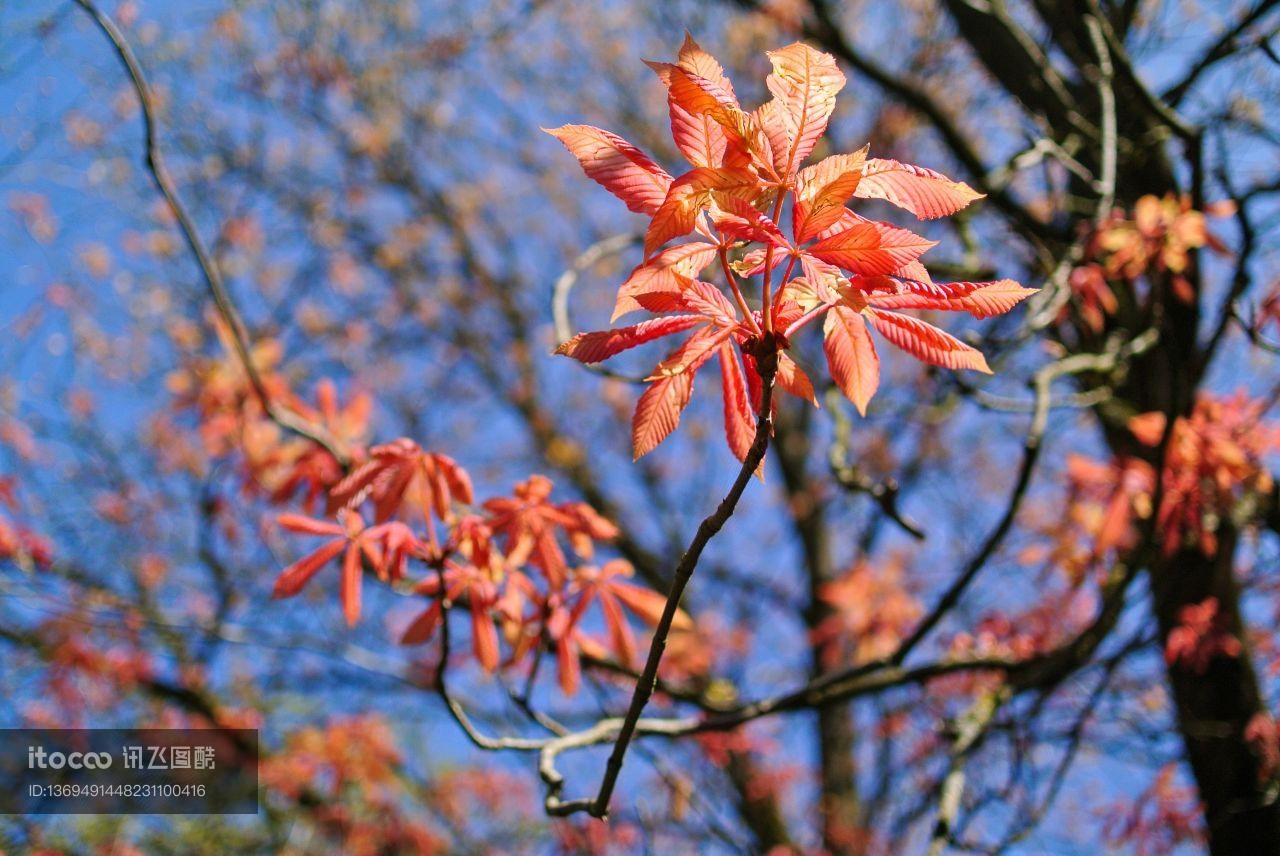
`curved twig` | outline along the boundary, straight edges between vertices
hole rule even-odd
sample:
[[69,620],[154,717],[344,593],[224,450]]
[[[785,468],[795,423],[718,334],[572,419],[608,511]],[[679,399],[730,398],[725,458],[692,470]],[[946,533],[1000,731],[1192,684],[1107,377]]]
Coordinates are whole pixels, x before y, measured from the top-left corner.
[[179,195],[161,154],[153,96],[141,66],[118,25],[91,0],[74,0],[87,13],[112,45],[119,60],[127,72],[133,89],[140,103],[144,130],[144,164],[156,187],[170,209],[197,264],[219,315],[227,326],[234,355],[241,364],[254,394],[268,417],[279,426],[320,445],[345,467],[350,457],[342,445],[325,430],[273,401],[253,358],[245,325],[214,262],[196,228],[194,221]]
[[840,397],[834,387],[827,396],[828,408],[833,420],[833,438],[828,450],[828,466],[833,479],[847,491],[865,493],[878,504],[883,514],[915,540],[923,541],[927,536],[921,526],[898,509],[899,486],[896,479],[890,478],[878,481],[871,478],[856,464],[850,462],[848,440],[852,427],[840,404]]
[[[562,345],[573,337],[574,331],[569,312],[569,297],[582,272],[603,259],[621,252],[630,246],[641,244],[642,236],[634,234],[622,234],[601,240],[591,246],[577,257],[574,261],[557,279],[553,286],[552,299],[552,310],[557,346]],[[600,365],[583,363],[583,367],[591,372],[613,379],[635,384],[645,384],[644,377],[617,372]]]
[[1115,200],[1117,160],[1117,122],[1115,93],[1113,85],[1114,70],[1111,55],[1098,15],[1091,14],[1085,17],[1085,25],[1097,57],[1097,87],[1101,113],[1100,125],[1101,139],[1101,173],[1095,186],[1099,194],[1096,219],[1100,224],[1111,212]]
[[1024,441],[1023,455],[1014,487],[1001,518],[980,547],[935,606],[903,643],[893,657],[894,662],[901,663],[956,604],[1009,532],[1027,490],[1041,451],[1043,437],[1047,427],[1053,381],[1060,377],[1087,372],[1115,371],[1127,359],[1152,347],[1157,341],[1156,330],[1151,330],[1114,349],[1098,354],[1077,354],[1048,365],[1037,373],[1033,382],[1036,395],[1036,404],[1030,427]]

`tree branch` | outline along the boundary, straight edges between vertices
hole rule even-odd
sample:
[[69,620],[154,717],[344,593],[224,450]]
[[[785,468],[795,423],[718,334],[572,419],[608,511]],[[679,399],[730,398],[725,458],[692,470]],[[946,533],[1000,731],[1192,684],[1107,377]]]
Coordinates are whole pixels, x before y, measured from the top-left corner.
[[[1234,55],[1251,46],[1239,44],[1239,39],[1246,31],[1280,4],[1280,0],[1262,0],[1246,13],[1213,44],[1188,71],[1180,81],[1167,89],[1161,95],[1161,100],[1175,108],[1179,105],[1205,72],[1217,63]],[[1265,37],[1258,39],[1254,46],[1259,46],[1265,42]]]
[[[772,426],[772,394],[777,365],[777,353],[772,335],[766,334],[760,341],[756,354],[762,383],[760,409],[755,438],[731,488],[714,512],[702,521],[694,537],[675,570],[671,589],[661,617],[655,629],[645,667],[635,689],[626,716],[618,723],[616,739],[597,796],[592,800],[581,799],[562,803],[548,795],[547,809],[552,815],[565,816],[582,810],[601,820],[607,816],[609,802],[624,761],[628,746],[637,728],[642,712],[652,694],[668,636],[684,591],[706,546],[732,515],[747,485],[764,458]],[[556,751],[576,746],[575,735],[568,735],[566,745]],[[544,781],[546,777],[547,750],[544,750]]]
[[253,359],[245,325],[212,258],[199,235],[193,219],[181,199],[165,165],[160,148],[154,98],[141,66],[118,25],[91,0],[74,0],[88,13],[111,44],[119,60],[127,72],[133,89],[140,103],[144,129],[144,164],[157,189],[170,209],[199,268],[213,302],[231,337],[233,354],[241,364],[254,394],[268,417],[282,428],[322,446],[345,467],[351,457],[340,442],[323,428],[280,406],[273,400]]

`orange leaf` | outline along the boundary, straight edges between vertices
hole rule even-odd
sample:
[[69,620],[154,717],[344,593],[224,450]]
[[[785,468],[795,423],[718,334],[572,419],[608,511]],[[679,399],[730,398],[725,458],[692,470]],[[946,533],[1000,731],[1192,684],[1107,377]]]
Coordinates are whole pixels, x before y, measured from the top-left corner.
[[717,85],[730,97],[735,97],[732,84],[718,61],[699,46],[690,33],[686,32],[684,40],[678,54],[676,65],[686,71],[699,76]]
[[406,645],[420,644],[427,641],[433,636],[441,616],[441,606],[440,601],[436,600],[409,625],[401,636],[400,643]]
[[[727,142],[725,130],[716,120],[705,114],[695,115],[678,103],[674,97],[668,97],[673,139],[678,147],[693,166],[718,167],[724,165]],[[707,53],[687,33],[676,63],[679,68],[716,84],[729,96],[733,96],[732,84],[717,61]],[[670,76],[659,69],[659,73],[670,86]]]
[[812,383],[806,374],[795,361],[785,353],[779,353],[776,379],[779,386],[792,395],[810,402],[815,406],[819,406]]
[[1023,287],[1013,280],[1006,279],[990,282],[929,283],[886,276],[855,279],[852,286],[866,293],[867,300],[877,307],[889,309],[929,309],[965,311],[980,319],[1005,313],[1022,300],[1038,290]]
[[801,170],[797,176],[795,215],[793,223],[796,242],[807,241],[834,224],[840,219],[846,203],[856,190],[862,178],[862,170],[869,146],[857,152],[831,156],[810,167]]
[[[651,626],[657,626],[666,605],[667,597],[654,591],[630,583],[613,582],[610,588],[617,598],[631,611]],[[673,617],[672,630],[689,631],[694,629],[694,623],[688,614],[682,609],[678,609]]]
[[745,377],[735,348],[726,341],[718,350],[721,368],[726,438],[730,449],[739,461],[744,461],[756,435],[756,418],[748,399]]
[[721,169],[697,167],[673,182],[665,198],[655,212],[645,237],[644,250],[646,258],[668,240],[692,232],[696,225],[699,213],[713,201],[712,190],[749,199],[758,192],[758,182],[754,175],[744,170],[725,168]]
[[821,239],[808,248],[807,253],[852,272],[864,275],[887,274],[916,259],[936,243],[909,231],[885,223],[855,218],[843,229]]
[[345,536],[345,530],[339,524],[327,521],[319,520],[291,513],[283,513],[277,516],[277,523],[283,528],[293,532],[317,535]]
[[1130,418],[1128,422],[1129,429],[1140,442],[1149,447],[1154,448],[1159,445],[1165,431],[1166,417],[1164,413],[1159,411],[1151,411]]
[[599,591],[598,598],[614,652],[620,662],[629,666],[633,664],[635,659],[635,640],[618,599],[613,595],[611,589]]
[[687,315],[654,318],[635,325],[613,330],[580,333],[559,346],[554,353],[568,356],[587,364],[598,363],[616,354],[661,337],[686,330],[707,320],[701,316]]
[[732,326],[737,324],[737,309],[722,292],[714,286],[694,279],[678,292],[661,292],[639,295],[635,299],[644,308],[654,313],[677,311],[685,311],[697,313],[720,325]]
[[935,171],[889,159],[872,158],[863,166],[863,177],[855,192],[856,197],[882,199],[907,210],[924,220],[953,214],[983,196],[964,183],[954,181]]
[[751,112],[749,117],[751,122],[767,140],[772,154],[772,162],[775,172],[781,175],[785,174],[790,145],[786,122],[783,116],[785,109],[777,98],[773,98]]
[[360,551],[353,545],[346,550],[342,568],[342,580],[340,597],[345,618],[348,626],[352,626],[358,621],[361,608],[361,584],[363,571]]
[[321,568],[343,551],[347,543],[345,537],[326,544],[315,551],[284,569],[274,584],[272,596],[277,599],[291,597],[297,594]]
[[677,427],[681,413],[689,401],[692,389],[693,373],[682,373],[657,379],[640,397],[633,419],[632,433],[633,455],[636,459],[646,454],[658,445]]
[[671,176],[633,145],[613,133],[587,125],[566,125],[556,129],[544,129],[559,140],[579,161],[587,175],[619,198],[634,212],[651,215],[655,213],[665,198],[672,183]]
[[716,245],[701,241],[693,241],[666,249],[653,258],[634,269],[619,290],[611,321],[642,307],[636,298],[645,294],[682,291],[715,257],[718,251]]
[[745,200],[732,196],[717,194],[712,197],[715,205],[712,211],[712,220],[717,229],[726,236],[740,240],[771,244],[777,247],[788,247],[786,239],[775,223]]
[[652,381],[660,378],[684,373],[693,374],[712,356],[721,343],[728,339],[733,332],[733,328],[726,327],[718,329],[705,329],[697,333],[688,340],[674,353],[659,363],[645,380]]
[[879,358],[861,315],[849,307],[836,305],[828,312],[824,321],[824,349],[832,376],[845,395],[857,408],[860,414],[865,415],[867,405],[877,389],[879,382]]
[[693,118],[706,117],[719,125],[723,132],[726,144],[723,165],[727,167],[744,167],[751,162],[768,169],[773,169],[773,155],[768,138],[750,115],[743,112],[726,78],[714,80],[676,64],[650,62],[649,64],[668,87],[669,102],[674,113],[677,107]]
[[832,57],[798,42],[776,51],[767,52],[774,70],[766,79],[766,86],[782,105],[782,116],[789,140],[789,147],[784,169],[792,174],[810,153],[825,130],[834,108],[837,93],[844,87],[845,78]]
[[473,650],[477,659],[485,671],[492,673],[496,670],[499,660],[498,639],[496,629],[486,604],[473,593],[471,598],[470,607],[472,623]]
[[991,372],[982,354],[949,334],[927,323],[911,317],[894,313],[867,309],[865,314],[871,324],[891,343],[923,361],[949,369],[967,368],[987,373]]
[[576,649],[567,634],[557,641],[557,656],[560,688],[565,695],[570,696],[576,694],[580,679],[580,664]]

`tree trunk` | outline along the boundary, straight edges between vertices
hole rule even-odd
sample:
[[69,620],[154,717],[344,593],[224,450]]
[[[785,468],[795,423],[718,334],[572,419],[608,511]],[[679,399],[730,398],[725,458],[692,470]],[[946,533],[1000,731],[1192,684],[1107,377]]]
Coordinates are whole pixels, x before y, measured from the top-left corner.
[[[1266,794],[1259,768],[1259,759],[1243,736],[1250,719],[1263,709],[1253,664],[1246,648],[1239,656],[1216,656],[1201,674],[1177,661],[1168,666],[1167,675],[1188,760],[1204,806],[1204,816],[1212,854],[1280,854],[1280,804]],[[1217,557],[1207,558],[1195,547],[1183,549],[1150,570],[1155,611],[1163,641],[1179,625],[1181,608],[1217,597],[1223,630],[1238,638],[1243,638],[1238,589],[1232,570],[1236,533],[1221,531]]]

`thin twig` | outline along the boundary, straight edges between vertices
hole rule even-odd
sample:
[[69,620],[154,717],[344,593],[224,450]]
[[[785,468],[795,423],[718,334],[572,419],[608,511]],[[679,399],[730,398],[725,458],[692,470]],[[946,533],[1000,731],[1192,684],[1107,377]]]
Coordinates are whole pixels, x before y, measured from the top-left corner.
[[1084,21],[1097,57],[1097,87],[1101,113],[1100,125],[1101,139],[1101,174],[1095,186],[1099,194],[1096,218],[1098,222],[1110,214],[1115,199],[1117,159],[1117,119],[1111,54],[1098,15],[1088,15]]
[[274,402],[253,359],[246,328],[213,260],[200,237],[190,213],[182,202],[161,154],[153,95],[140,64],[117,24],[91,0],[74,0],[89,14],[112,45],[119,60],[127,71],[133,89],[140,103],[144,129],[144,164],[155,185],[171,211],[198,266],[217,311],[228,329],[234,354],[242,366],[253,392],[268,417],[278,425],[323,447],[344,466],[349,462],[349,453],[327,431]]
[[849,491],[866,493],[878,504],[882,512],[912,538],[921,541],[925,540],[926,534],[919,525],[901,513],[897,506],[899,487],[897,481],[891,478],[880,481],[876,481],[867,476],[857,464],[849,463],[849,438],[853,428],[840,404],[838,392],[834,388],[827,397],[829,410],[833,415],[833,438],[828,451],[828,464],[832,476],[840,486]]
[[1128,51],[1122,40],[1114,31],[1107,16],[1096,0],[1089,0],[1090,13],[1085,19],[1091,42],[1101,61],[1102,55],[1098,49],[1100,37],[1107,50],[1106,64],[1120,74],[1131,90],[1137,94],[1142,105],[1185,142],[1192,142],[1201,135],[1201,129],[1187,121],[1176,110],[1150,90],[1141,79],[1131,63]]
[[[621,234],[604,239],[587,248],[573,262],[554,282],[552,294],[552,313],[557,345],[562,345],[573,337],[574,332],[569,309],[569,297],[582,272],[600,261],[641,242],[641,236],[630,234]],[[583,367],[599,375],[630,383],[640,384],[644,383],[643,377],[617,372],[599,365],[583,363]]]
[[476,747],[491,751],[506,750],[537,751],[547,742],[543,740],[506,736],[502,737],[491,737],[480,732],[462,706],[450,693],[447,686],[447,672],[451,649],[451,636],[449,626],[449,612],[453,604],[448,596],[442,562],[435,562],[435,568],[439,584],[440,612],[439,621],[441,633],[440,653],[434,676],[435,687],[451,716]]
[[1116,371],[1127,359],[1152,347],[1157,341],[1156,331],[1150,330],[1128,342],[1098,354],[1076,354],[1046,366],[1037,373],[1033,382],[1036,395],[1036,407],[1024,442],[1022,459],[1014,486],[1001,518],[980,547],[935,606],[899,648],[893,659],[900,664],[956,604],[1001,543],[1011,527],[1027,490],[1039,456],[1050,410],[1052,382],[1060,377],[1087,372]]
[[1267,35],[1270,31],[1263,28],[1263,34],[1251,43],[1242,44],[1239,39],[1246,31],[1266,15],[1277,8],[1277,0],[1262,0],[1243,15],[1234,26],[1224,31],[1211,48],[1193,65],[1179,82],[1167,88],[1161,96],[1160,101],[1177,108],[1203,74],[1215,64],[1236,54],[1242,50],[1260,47],[1265,51],[1269,50]]
[[967,758],[988,731],[1003,702],[1007,697],[1007,692],[1003,689],[983,694],[959,721],[949,760],[947,772],[942,783],[937,817],[928,850],[928,856],[940,856],[950,842],[960,810],[965,781],[965,766]]
[[772,336],[766,332],[756,352],[762,384],[762,391],[755,438],[731,488],[714,512],[704,519],[674,572],[672,585],[661,617],[655,629],[645,667],[637,684],[626,715],[619,725],[616,738],[597,796],[592,800],[576,800],[547,806],[550,813],[562,816],[585,810],[594,817],[604,818],[630,742],[653,691],[667,639],[684,591],[706,546],[732,515],[742,494],[765,456],[772,427],[772,395],[777,366],[777,353]]

